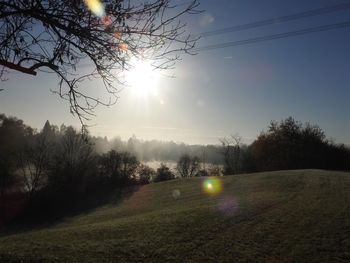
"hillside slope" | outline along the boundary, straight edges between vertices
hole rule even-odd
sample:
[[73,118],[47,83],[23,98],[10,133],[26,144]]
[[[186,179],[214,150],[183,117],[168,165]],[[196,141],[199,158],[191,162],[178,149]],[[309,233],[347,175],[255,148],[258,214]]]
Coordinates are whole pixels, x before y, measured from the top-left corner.
[[8,261],[41,262],[196,262],[350,262],[350,173],[313,170],[299,170],[297,171],[282,171],[223,177],[218,178],[222,184],[222,191],[216,195],[204,192],[202,188],[204,178],[177,180],[143,186],[128,199],[118,206],[111,205],[100,208],[93,212],[68,219],[53,227],[5,236],[0,236],[0,262]]

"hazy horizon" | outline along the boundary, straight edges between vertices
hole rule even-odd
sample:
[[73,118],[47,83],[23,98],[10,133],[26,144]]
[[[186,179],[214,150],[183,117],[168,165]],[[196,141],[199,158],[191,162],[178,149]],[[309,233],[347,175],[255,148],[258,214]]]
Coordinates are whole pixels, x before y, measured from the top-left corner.
[[[333,30],[246,45],[201,51],[195,56],[184,56],[173,71],[157,73],[152,72],[150,76],[144,76],[147,69],[142,65],[128,76],[132,85],[137,87],[126,87],[119,94],[119,100],[114,106],[108,107],[99,106],[88,125],[92,125],[89,129],[92,135],[100,136],[129,138],[134,134],[141,139],[157,139],[167,141],[179,141],[192,144],[218,144],[219,138],[236,133],[242,135],[244,143],[250,143],[273,120],[279,121],[290,116],[301,122],[308,122],[319,125],[326,133],[327,137],[332,138],[338,143],[350,144],[350,54],[349,50],[350,40],[349,27]],[[63,123],[79,128],[79,120],[70,114],[68,103],[49,91],[58,89],[58,80],[55,74],[39,72],[36,77],[10,71],[7,75],[8,80],[1,83],[4,90],[0,94],[0,112],[23,119],[27,124],[39,129],[43,126],[46,120],[59,125]],[[203,0],[200,5],[206,12],[188,18],[189,32],[195,34],[258,21],[338,4],[343,1],[334,1],[318,0],[297,2],[270,0],[263,3],[255,1],[215,1]],[[348,16],[348,9],[343,11],[237,32],[201,38],[197,45],[199,47],[298,30],[318,26],[344,22]],[[93,89],[100,84],[93,81],[83,86],[99,98],[105,96],[103,88]],[[165,77],[164,74],[175,74],[176,78]]]

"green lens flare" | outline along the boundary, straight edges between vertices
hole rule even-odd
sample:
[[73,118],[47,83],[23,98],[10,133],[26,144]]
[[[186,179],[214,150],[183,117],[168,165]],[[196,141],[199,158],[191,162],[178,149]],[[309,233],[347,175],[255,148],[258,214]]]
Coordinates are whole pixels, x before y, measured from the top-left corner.
[[207,178],[203,183],[202,187],[204,192],[208,194],[213,195],[220,193],[222,190],[222,184],[220,179],[218,178]]

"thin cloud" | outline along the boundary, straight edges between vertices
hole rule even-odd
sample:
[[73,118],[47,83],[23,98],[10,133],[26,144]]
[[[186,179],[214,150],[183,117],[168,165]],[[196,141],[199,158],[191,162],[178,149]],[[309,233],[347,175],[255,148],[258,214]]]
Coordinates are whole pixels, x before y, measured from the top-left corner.
[[207,27],[213,23],[215,19],[214,16],[208,13],[205,14],[200,17],[200,18],[199,22],[200,26],[204,28]]
[[162,130],[179,130],[178,128],[168,127],[163,127],[149,126],[145,126],[141,128],[146,129]]

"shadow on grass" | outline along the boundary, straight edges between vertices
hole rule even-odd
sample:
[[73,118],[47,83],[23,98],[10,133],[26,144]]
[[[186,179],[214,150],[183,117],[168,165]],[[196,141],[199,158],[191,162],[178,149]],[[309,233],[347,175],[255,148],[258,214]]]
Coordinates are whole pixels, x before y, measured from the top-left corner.
[[[0,221],[0,237],[51,227],[63,222],[67,218],[91,213],[98,208],[105,205],[118,205],[124,200],[130,198],[134,192],[138,191],[141,185],[134,185],[116,188],[110,185],[106,185],[95,189],[91,189],[84,195],[77,197],[65,196],[62,194],[59,196],[51,196],[47,191],[43,191],[34,196],[28,201],[26,202],[22,200],[21,207],[16,207],[16,213],[6,221]],[[11,209],[14,207],[7,206]]]

